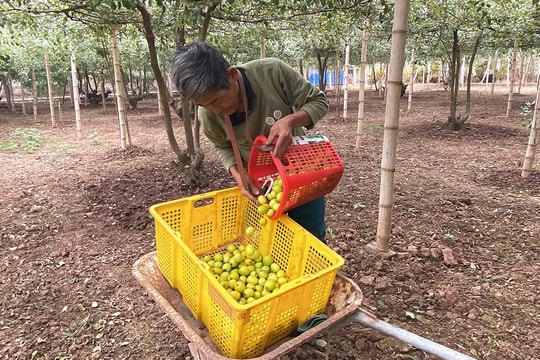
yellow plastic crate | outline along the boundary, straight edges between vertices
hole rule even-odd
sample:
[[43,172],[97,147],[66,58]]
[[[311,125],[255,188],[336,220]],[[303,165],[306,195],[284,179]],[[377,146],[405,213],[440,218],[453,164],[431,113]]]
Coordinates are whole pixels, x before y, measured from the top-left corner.
[[[223,355],[232,358],[247,358],[260,356],[266,348],[288,336],[304,321],[312,315],[324,313],[337,272],[344,262],[343,258],[287,216],[282,214],[276,221],[270,221],[263,228],[259,224],[260,215],[257,211],[256,204],[241,195],[236,187],[154,205],[149,209],[155,221],[157,262],[161,272],[171,285],[180,291],[184,302],[196,318],[206,326],[213,341]],[[242,306],[233,299],[202,263],[199,257],[221,251],[232,242],[255,245],[263,255],[270,254],[286,273],[289,280],[279,291]],[[249,225],[256,229],[255,234],[247,236],[244,231]]]

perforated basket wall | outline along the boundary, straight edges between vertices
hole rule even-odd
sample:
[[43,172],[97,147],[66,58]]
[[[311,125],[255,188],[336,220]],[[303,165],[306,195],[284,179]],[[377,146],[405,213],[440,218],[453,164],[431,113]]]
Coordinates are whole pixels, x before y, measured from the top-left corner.
[[[263,227],[259,225],[260,216],[254,203],[241,195],[236,187],[151,206],[150,211],[155,220],[158,267],[171,285],[179,290],[186,305],[197,319],[203,322],[221,353],[229,358],[246,358],[260,356],[266,348],[292,333],[299,324],[311,316],[323,312],[327,303],[337,271],[344,263],[340,256],[284,214]],[[276,262],[284,269],[289,280],[280,290],[246,305],[239,305],[202,264],[198,257],[220,251],[232,242],[246,244],[254,244],[263,255],[271,254]],[[247,236],[244,231],[249,225],[257,229],[253,235]]]
[[297,145],[292,145],[282,158],[274,157],[272,151],[260,151],[259,146],[266,143],[266,137],[258,136],[254,141],[248,164],[248,172],[253,182],[261,187],[268,177],[276,178],[279,174],[283,184],[283,197],[279,207],[270,219],[275,219],[285,212],[298,206],[325,195],[334,190],[343,175],[344,169],[343,163],[337,151],[330,141],[325,141],[311,144]]

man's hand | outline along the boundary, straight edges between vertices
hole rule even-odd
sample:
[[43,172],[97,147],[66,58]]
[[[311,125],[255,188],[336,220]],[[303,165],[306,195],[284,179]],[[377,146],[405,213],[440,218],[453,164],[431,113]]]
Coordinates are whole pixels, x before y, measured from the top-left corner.
[[290,127],[286,117],[274,123],[271,128],[269,133],[268,140],[266,145],[274,144],[274,148],[273,152],[276,157],[281,158],[283,154],[287,151],[292,143],[292,130]]
[[237,183],[239,188],[242,195],[248,198],[253,201],[257,202],[257,198],[260,194],[260,190],[253,182],[251,178],[246,173],[247,188],[243,185],[241,177],[237,165],[232,165],[229,171]]
[[288,150],[292,143],[292,135],[293,129],[304,126],[308,126],[312,125],[312,121],[308,113],[302,110],[299,110],[276,121],[271,127],[266,145],[275,144],[274,151],[274,155],[279,158]]

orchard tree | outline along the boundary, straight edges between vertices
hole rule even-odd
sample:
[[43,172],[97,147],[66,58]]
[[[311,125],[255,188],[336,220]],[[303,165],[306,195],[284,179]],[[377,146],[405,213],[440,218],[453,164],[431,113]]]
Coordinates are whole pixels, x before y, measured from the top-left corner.
[[[464,115],[458,114],[458,96],[460,81],[461,59],[466,53],[472,65],[478,48],[485,32],[492,23],[489,10],[490,4],[480,0],[453,0],[449,1],[429,0],[425,2],[412,3],[414,8],[410,15],[414,16],[411,22],[422,25],[423,39],[429,39],[429,34],[434,34],[438,46],[443,48],[448,60],[448,83],[450,91],[450,113],[445,124],[449,129],[460,129],[470,116],[470,106],[468,106]],[[469,72],[467,87],[467,104],[470,104],[470,80],[471,76]]]
[[511,60],[509,65],[510,71],[510,84],[506,115],[508,117],[513,105],[513,95],[515,91],[515,85],[516,81],[520,83],[518,71],[517,57],[519,49],[527,51],[532,48],[537,50],[540,45],[538,28],[539,24],[538,18],[539,8],[530,2],[526,2],[515,0],[508,0],[506,1],[495,1],[492,9],[493,16],[497,16],[497,21],[494,23],[492,37],[506,49]]

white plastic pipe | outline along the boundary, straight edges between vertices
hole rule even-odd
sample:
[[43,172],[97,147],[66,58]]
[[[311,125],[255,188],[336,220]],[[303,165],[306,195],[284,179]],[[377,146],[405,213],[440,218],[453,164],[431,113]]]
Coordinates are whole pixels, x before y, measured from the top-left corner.
[[451,349],[403,329],[396,327],[386,322],[370,316],[360,311],[357,311],[346,320],[357,322],[379,331],[422,350],[446,360],[473,360],[475,359]]

